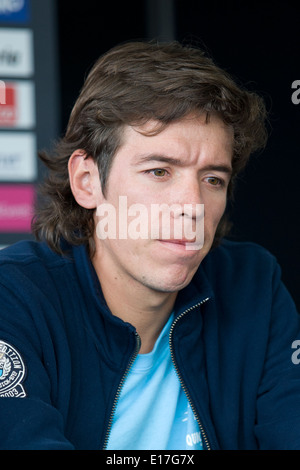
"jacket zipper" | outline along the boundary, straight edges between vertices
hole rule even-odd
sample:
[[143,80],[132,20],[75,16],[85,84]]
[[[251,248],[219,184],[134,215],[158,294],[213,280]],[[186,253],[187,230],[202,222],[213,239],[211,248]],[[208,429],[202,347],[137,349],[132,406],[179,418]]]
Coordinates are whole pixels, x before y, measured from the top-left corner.
[[189,308],[179,315],[174,321],[171,326],[169,337],[169,343],[172,361],[176,371],[179,381],[185,393],[187,398],[195,417],[199,427],[202,436],[206,446],[207,450],[211,450],[210,444],[200,419],[197,413],[186,386],[182,378],[179,370],[175,360],[172,342],[172,336],[174,328],[178,321],[185,315],[196,308],[200,306],[209,300],[209,298],[207,298],[202,301]]
[[[178,316],[172,324],[169,335],[169,341],[171,356],[172,361],[179,379],[181,385],[185,393],[190,404],[192,410],[196,418],[199,428],[204,440],[208,450],[211,450],[210,445],[202,424],[197,414],[194,406],[190,397],[187,389],[182,379],[175,360],[173,351],[172,342],[172,334],[175,326],[179,319],[192,310],[200,306],[204,303],[210,299],[208,297],[202,301],[198,303],[186,310]],[[129,372],[133,363],[137,357],[141,344],[141,339],[136,331],[136,345],[135,350],[131,357],[126,369],[122,377],[117,389],[112,408],[105,437],[103,445],[103,450],[105,450],[107,446],[112,425],[114,415],[117,405],[118,400],[121,392],[122,387]]]
[[110,416],[106,433],[103,445],[103,450],[105,450],[107,446],[112,425],[113,419],[117,404],[121,391],[123,385],[132,365],[136,358],[138,354],[141,344],[141,340],[137,332],[135,332],[136,340],[136,345],[134,353],[132,355],[125,371],[118,386],[116,394],[114,400]]

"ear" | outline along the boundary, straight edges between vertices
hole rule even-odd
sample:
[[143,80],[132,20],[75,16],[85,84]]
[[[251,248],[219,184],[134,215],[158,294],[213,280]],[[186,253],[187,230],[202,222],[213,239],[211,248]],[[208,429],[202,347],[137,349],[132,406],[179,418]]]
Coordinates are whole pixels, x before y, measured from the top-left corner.
[[101,190],[101,186],[98,168],[96,162],[81,149],[74,151],[70,158],[68,164],[69,177],[71,189],[75,199],[79,205],[87,209],[95,209],[99,204],[103,196]]

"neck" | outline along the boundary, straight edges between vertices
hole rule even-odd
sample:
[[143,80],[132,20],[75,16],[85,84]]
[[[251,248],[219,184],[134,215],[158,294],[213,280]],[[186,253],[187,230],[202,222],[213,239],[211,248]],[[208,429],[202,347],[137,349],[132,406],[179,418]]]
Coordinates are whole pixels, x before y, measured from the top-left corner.
[[110,273],[106,271],[104,276],[101,268],[94,257],[92,261],[100,282],[103,294],[107,304],[112,314],[133,325],[141,339],[141,346],[140,353],[144,354],[149,352],[153,349],[155,342],[168,319],[173,309],[177,294],[177,292],[162,292],[156,291],[145,286],[138,285],[132,280],[126,279],[126,283],[122,278]]

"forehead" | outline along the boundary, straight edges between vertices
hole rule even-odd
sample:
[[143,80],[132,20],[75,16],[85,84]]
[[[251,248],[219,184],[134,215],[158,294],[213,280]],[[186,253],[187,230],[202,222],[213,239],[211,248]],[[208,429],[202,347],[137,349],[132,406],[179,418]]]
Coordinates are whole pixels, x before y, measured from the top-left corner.
[[225,124],[221,119],[213,115],[207,122],[206,116],[190,116],[170,124],[161,129],[161,124],[156,121],[149,121],[145,124],[141,126],[125,126],[123,133],[122,144],[118,152],[129,158],[132,164],[138,164],[144,161],[152,154],[165,155],[188,164],[198,161],[200,157],[205,158],[210,158],[231,161],[233,150],[233,129]]

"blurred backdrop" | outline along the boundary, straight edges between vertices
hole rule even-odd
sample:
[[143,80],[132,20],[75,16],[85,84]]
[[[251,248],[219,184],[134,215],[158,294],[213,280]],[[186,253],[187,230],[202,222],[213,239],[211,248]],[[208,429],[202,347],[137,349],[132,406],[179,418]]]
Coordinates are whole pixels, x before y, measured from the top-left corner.
[[[300,4],[296,2],[260,2],[181,0],[131,0],[125,1],[83,0],[27,0],[32,16],[25,21],[9,20],[7,12],[2,11],[1,24],[1,7],[5,2],[0,2],[0,80],[7,82],[4,65],[8,48],[3,41],[7,41],[8,28],[31,29],[33,33],[34,49],[34,70],[31,75],[14,78],[16,85],[25,87],[25,82],[31,81],[35,90],[35,124],[26,123],[35,137],[37,150],[43,147],[51,148],[53,140],[64,134],[70,112],[88,71],[100,55],[113,46],[124,41],[140,39],[178,40],[202,47],[216,62],[249,88],[264,96],[269,112],[269,139],[267,147],[262,153],[253,156],[245,172],[240,176],[235,193],[235,200],[230,209],[234,228],[230,238],[251,241],[261,244],[276,256],[282,268],[283,279],[300,309],[299,268],[299,188],[300,166],[299,162],[300,134],[300,91],[297,95],[297,80],[300,88],[300,58],[299,54],[300,34],[299,26]],[[17,194],[12,185],[15,178],[4,176],[7,154],[1,157],[1,148],[11,136],[11,129],[0,113],[0,207],[0,246],[31,235],[27,231],[1,228],[1,212],[5,215],[5,202],[3,196],[1,205],[1,190],[5,189],[5,195]],[[31,179],[35,185],[43,176],[43,169],[37,164],[36,177]],[[19,177],[17,189],[21,190],[24,182]],[[23,123],[20,127],[23,138],[26,130]],[[1,42],[1,31],[6,33]],[[26,0],[19,0],[20,5]]]

